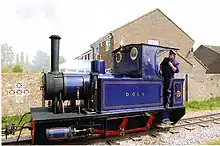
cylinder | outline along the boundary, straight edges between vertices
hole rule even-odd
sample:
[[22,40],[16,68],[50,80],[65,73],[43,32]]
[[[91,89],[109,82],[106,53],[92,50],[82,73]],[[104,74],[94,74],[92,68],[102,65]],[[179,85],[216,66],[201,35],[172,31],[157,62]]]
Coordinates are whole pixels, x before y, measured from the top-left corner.
[[59,46],[60,40],[61,38],[57,35],[52,35],[49,37],[51,40],[51,72],[59,72]]
[[59,127],[56,128],[46,129],[46,134],[48,139],[54,140],[59,139],[67,139],[71,137],[71,133],[72,131],[70,127],[61,127],[57,128]]
[[103,60],[93,60],[91,63],[91,71],[92,73],[96,73],[105,74],[105,61]]

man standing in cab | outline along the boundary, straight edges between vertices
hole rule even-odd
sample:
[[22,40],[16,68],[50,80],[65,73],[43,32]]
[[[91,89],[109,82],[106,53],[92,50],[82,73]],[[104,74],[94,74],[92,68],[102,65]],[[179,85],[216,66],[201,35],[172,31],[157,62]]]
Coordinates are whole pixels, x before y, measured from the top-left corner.
[[164,108],[168,108],[170,105],[170,101],[171,91],[172,81],[174,77],[175,72],[176,73],[179,73],[179,63],[176,59],[175,61],[176,55],[176,51],[172,50],[169,51],[169,56],[164,58],[160,65],[160,73],[162,76],[164,80],[163,83],[163,99],[164,97],[163,102]]

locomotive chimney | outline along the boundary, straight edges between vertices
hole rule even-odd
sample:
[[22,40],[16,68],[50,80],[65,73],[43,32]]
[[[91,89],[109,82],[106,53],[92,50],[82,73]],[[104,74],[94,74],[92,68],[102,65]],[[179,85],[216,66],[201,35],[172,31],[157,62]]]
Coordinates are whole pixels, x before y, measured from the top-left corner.
[[60,40],[61,38],[57,35],[52,35],[49,37],[51,40],[51,72],[59,72],[59,48]]

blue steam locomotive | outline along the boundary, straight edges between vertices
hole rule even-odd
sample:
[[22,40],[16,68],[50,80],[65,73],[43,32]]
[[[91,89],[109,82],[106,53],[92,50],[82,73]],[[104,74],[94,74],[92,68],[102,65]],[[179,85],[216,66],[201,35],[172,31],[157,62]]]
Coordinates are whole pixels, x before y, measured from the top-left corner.
[[43,107],[31,108],[31,114],[32,118],[31,122],[32,140],[32,144],[43,144],[62,139],[73,139],[82,137],[87,138],[104,137],[118,135],[124,135],[127,133],[147,130],[157,124],[162,123],[164,119],[168,119],[174,123],[178,122],[185,114],[185,108],[183,105],[183,83],[184,79],[180,78],[175,78],[172,87],[171,107],[168,109],[163,108],[163,80],[159,73],[159,68],[156,59],[158,53],[162,51],[177,50],[177,49],[151,45],[147,44],[131,44],[118,48],[112,52],[113,60],[113,73],[105,73],[105,61],[101,60],[93,60],[91,63],[91,73],[87,74],[69,73],[65,73],[59,72],[59,49],[60,37],[52,34],[51,38],[51,71],[44,74],[42,78],[43,94],[44,99],[48,101],[48,107]]

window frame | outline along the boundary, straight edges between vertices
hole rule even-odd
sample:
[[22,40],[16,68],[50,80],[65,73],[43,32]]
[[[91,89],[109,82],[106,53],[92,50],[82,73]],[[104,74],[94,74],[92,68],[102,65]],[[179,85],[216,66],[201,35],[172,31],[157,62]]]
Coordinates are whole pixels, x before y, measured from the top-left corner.
[[105,42],[105,52],[110,51],[111,43],[111,39],[107,39]]
[[94,56],[96,56],[100,54],[100,49],[99,44],[98,46],[94,48]]

